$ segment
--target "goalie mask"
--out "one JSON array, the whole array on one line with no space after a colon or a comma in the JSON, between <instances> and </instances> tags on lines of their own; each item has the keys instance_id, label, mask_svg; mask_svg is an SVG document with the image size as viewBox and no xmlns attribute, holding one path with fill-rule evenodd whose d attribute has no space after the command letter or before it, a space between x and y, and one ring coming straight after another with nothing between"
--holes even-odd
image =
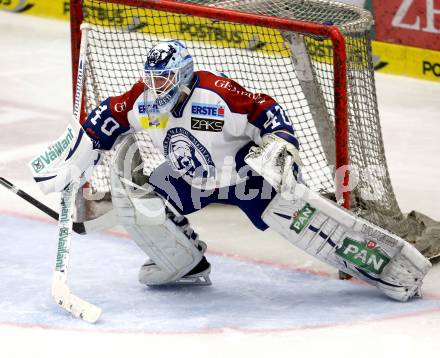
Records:
<instances>
[{"instance_id":1,"label":"goalie mask","mask_svg":"<svg viewBox=\"0 0 440 358\"><path fill-rule=\"evenodd\" d=\"M182 87L188 85L193 75L193 61L192 57L182 43L176 40L162 41L155 45L148 53L144 68L145 97L145 102L152 111L148 111L153 115L169 113L176 104L180 95Z\"/></svg>"}]
</instances>

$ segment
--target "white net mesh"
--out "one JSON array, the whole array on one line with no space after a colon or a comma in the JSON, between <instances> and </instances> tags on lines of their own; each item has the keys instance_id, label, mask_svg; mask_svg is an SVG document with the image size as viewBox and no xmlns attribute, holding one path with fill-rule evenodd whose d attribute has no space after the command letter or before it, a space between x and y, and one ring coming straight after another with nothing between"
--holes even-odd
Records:
<instances>
[{"instance_id":1,"label":"white net mesh","mask_svg":"<svg viewBox=\"0 0 440 358\"><path fill-rule=\"evenodd\" d=\"M334 191L335 140L334 131L335 110L334 106L335 92L333 77L333 48L330 40L303 32L295 33L259 26L216 20L214 15L209 19L149 9L146 3L131 0L131 6L124 5L124 0L112 3L96 0L84 0L82 4L84 22L94 25L89 34L88 61L86 72L86 106L88 112L107 97L125 92L139 79L147 51L160 38L174 38L182 40L194 57L196 69L209 69L223 72L241 84L250 91L267 93L280 103L293 123L300 143L304 178L311 188L331 196ZM397 203L389 177L384 151L377 105L369 32L372 22L371 14L364 10L331 1L311 0L264 0L258 1L231 0L227 1L183 1L265 15L336 25L345 37L347 56L347 79L349 126L349 156L352 188L351 197L351 208L362 216L381 226L404 236L410 231L421 231L405 221ZM144 132L136 135L144 163L144 173L148 175L164 159ZM91 183L94 191L109 192L109 160L112 153L108 153L100 169L95 171Z\"/></svg>"}]
</instances>

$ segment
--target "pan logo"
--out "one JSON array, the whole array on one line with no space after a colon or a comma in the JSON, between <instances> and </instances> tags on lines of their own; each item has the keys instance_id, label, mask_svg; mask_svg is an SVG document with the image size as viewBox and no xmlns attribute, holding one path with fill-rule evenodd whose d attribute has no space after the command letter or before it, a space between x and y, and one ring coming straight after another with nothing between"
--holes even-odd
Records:
<instances>
[{"instance_id":1,"label":"pan logo","mask_svg":"<svg viewBox=\"0 0 440 358\"><path fill-rule=\"evenodd\" d=\"M378 275L381 274L385 266L390 262L390 258L378 248L376 243L371 240L366 243L360 242L347 237L345 237L340 247L337 247L335 253L342 258L352 263L356 266L367 271Z\"/></svg>"},{"instance_id":2,"label":"pan logo","mask_svg":"<svg viewBox=\"0 0 440 358\"><path fill-rule=\"evenodd\" d=\"M295 231L298 235L299 234L303 231L306 226L308 226L316 210L316 209L312 207L307 203L306 204L301 210L300 210L294 213L293 218L293 220L291 224L290 229Z\"/></svg>"}]
</instances>

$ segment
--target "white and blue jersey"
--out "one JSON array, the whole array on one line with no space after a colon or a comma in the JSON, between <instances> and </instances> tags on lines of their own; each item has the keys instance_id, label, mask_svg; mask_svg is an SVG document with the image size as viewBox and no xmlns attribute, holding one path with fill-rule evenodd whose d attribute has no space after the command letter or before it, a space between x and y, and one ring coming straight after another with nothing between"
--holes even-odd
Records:
<instances>
[{"instance_id":1,"label":"white and blue jersey","mask_svg":"<svg viewBox=\"0 0 440 358\"><path fill-rule=\"evenodd\" d=\"M174 172L173 177L186 182L189 188L203 192L210 191L214 194L222 192L222 188L234 187L248 180L250 169L245 167L244 157L252 145L261 144L261 137L268 133L275 133L299 148L292 124L276 101L269 96L261 93L251 93L234 81L208 71L196 71L189 87L190 92L183 102L176 105L170 114L155 116L153 120L147 114L144 92L144 83L140 80L126 94L108 98L96 109L90 113L83 125L86 132L93 141L95 149L107 150L111 149L119 136L123 134L138 131L147 131L154 144L163 154L167 160L168 172ZM164 168L159 169L151 175L150 183ZM184 206L180 211L184 213L189 213Z\"/></svg>"}]
</instances>

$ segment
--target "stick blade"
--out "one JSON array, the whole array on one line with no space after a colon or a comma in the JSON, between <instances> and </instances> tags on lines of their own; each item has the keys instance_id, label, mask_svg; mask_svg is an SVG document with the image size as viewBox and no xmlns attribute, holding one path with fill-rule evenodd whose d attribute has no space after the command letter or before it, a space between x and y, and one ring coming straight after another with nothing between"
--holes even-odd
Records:
<instances>
[{"instance_id":1,"label":"stick blade","mask_svg":"<svg viewBox=\"0 0 440 358\"><path fill-rule=\"evenodd\" d=\"M52 296L55 301L59 306L63 308L69 312L75 317L83 320L90 323L95 323L99 318L101 314L102 310L97 306L90 303L71 293L67 285L59 280L54 280L52 287Z\"/></svg>"}]
</instances>

